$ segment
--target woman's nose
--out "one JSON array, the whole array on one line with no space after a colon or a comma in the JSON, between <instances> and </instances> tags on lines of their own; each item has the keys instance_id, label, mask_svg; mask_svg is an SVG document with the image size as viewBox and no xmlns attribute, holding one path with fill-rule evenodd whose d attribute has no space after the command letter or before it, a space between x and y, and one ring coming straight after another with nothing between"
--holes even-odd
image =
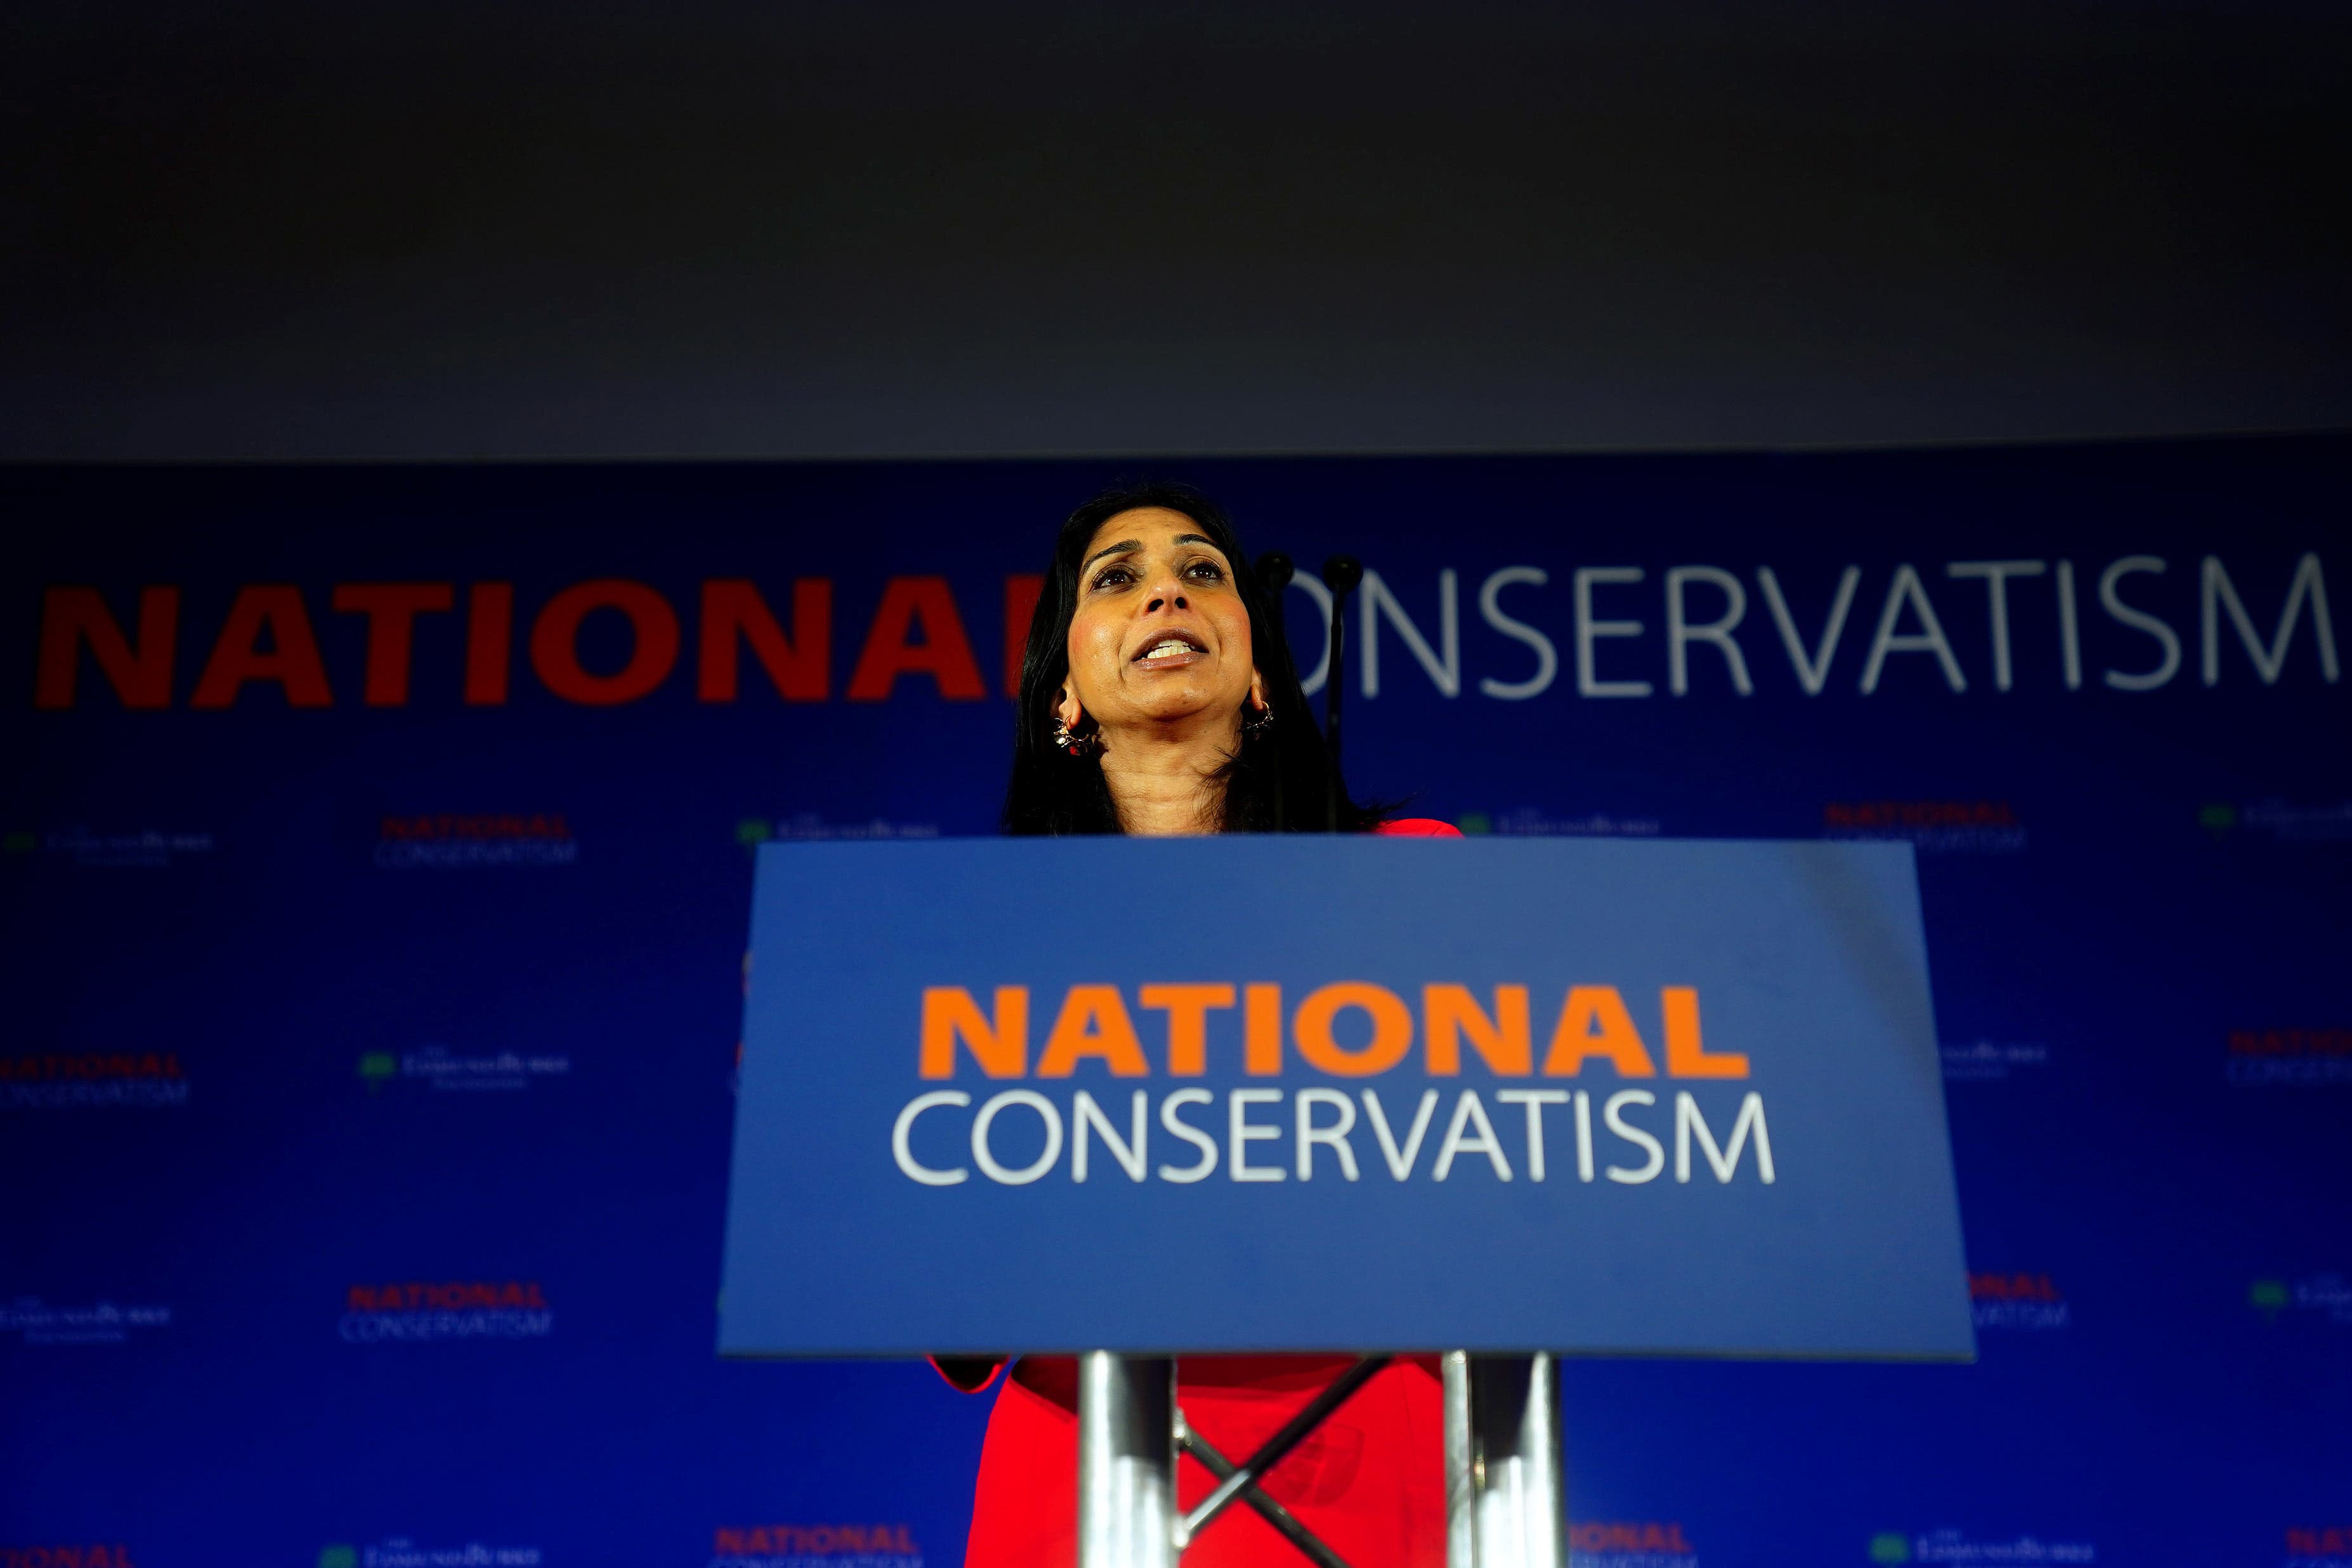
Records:
<instances>
[{"instance_id":1,"label":"woman's nose","mask_svg":"<svg viewBox=\"0 0 2352 1568\"><path fill-rule=\"evenodd\" d=\"M1166 608L1190 608L1180 582L1171 573L1164 581L1153 584L1148 597L1145 613L1156 612Z\"/></svg>"}]
</instances>

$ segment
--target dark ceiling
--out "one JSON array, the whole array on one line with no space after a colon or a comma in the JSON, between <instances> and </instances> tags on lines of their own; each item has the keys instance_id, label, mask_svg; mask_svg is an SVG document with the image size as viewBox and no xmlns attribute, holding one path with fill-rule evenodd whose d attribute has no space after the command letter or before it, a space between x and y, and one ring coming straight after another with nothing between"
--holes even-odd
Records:
<instances>
[{"instance_id":1,"label":"dark ceiling","mask_svg":"<svg viewBox=\"0 0 2352 1568\"><path fill-rule=\"evenodd\" d=\"M2268 5L618 5L16 6L0 25L0 457L302 458L1564 448L2021 438L2352 425L2352 8Z\"/></svg>"}]
</instances>

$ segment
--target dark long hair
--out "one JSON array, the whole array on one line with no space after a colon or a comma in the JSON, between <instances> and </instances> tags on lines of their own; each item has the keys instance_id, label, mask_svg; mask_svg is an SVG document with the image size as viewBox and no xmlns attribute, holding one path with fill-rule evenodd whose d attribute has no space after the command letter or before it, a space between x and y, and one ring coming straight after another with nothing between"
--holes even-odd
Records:
<instances>
[{"instance_id":1,"label":"dark long hair","mask_svg":"<svg viewBox=\"0 0 2352 1568\"><path fill-rule=\"evenodd\" d=\"M1270 728L1241 742L1239 752L1226 764L1223 830L1232 832L1323 832L1328 822L1329 754L1311 712L1288 648L1276 633L1273 605L1222 508L1190 486L1163 481L1116 485L1082 503L1061 525L1047 574L1029 627L1017 699L1013 759L1003 817L1003 831L1015 836L1118 834L1123 831L1096 753L1073 758L1055 744L1053 704L1068 674L1068 634L1076 608L1084 552L1103 521L1139 508L1162 508L1188 516L1226 557L1248 617L1255 669L1263 677L1273 719ZM1379 809L1355 803L1340 784L1339 827L1344 831L1367 831L1379 821Z\"/></svg>"}]
</instances>

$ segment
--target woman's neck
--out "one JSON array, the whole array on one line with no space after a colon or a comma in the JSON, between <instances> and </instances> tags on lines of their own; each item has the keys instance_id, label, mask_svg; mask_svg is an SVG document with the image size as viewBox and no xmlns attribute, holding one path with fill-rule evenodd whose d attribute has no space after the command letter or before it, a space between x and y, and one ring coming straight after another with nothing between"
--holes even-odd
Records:
<instances>
[{"instance_id":1,"label":"woman's neck","mask_svg":"<svg viewBox=\"0 0 2352 1568\"><path fill-rule=\"evenodd\" d=\"M1200 714L1178 724L1152 725L1105 732L1100 765L1123 829L1130 837L1198 836L1217 833L1223 825L1224 784L1221 773L1239 750L1239 716L1236 712L1219 724Z\"/></svg>"}]
</instances>

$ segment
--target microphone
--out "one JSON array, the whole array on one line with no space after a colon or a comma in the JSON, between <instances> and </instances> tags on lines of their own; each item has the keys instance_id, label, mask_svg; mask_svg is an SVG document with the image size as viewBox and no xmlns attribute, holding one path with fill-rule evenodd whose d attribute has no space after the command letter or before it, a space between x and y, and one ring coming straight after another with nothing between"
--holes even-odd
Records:
<instances>
[{"instance_id":1,"label":"microphone","mask_svg":"<svg viewBox=\"0 0 2352 1568\"><path fill-rule=\"evenodd\" d=\"M1288 556L1279 552L1266 552L1256 559L1255 569L1266 595L1275 629L1278 636L1285 630L1284 591L1296 575L1294 563Z\"/></svg>"},{"instance_id":2,"label":"microphone","mask_svg":"<svg viewBox=\"0 0 2352 1568\"><path fill-rule=\"evenodd\" d=\"M1285 591L1295 576L1295 565L1288 556L1279 552L1267 552L1259 556L1254 565L1268 600L1272 636L1276 645L1287 653L1285 611ZM1276 832L1286 832L1286 808L1284 782L1277 770L1274 805Z\"/></svg>"},{"instance_id":3,"label":"microphone","mask_svg":"<svg viewBox=\"0 0 2352 1568\"><path fill-rule=\"evenodd\" d=\"M1364 570L1360 561L1349 555L1334 555L1326 560L1320 574L1332 597L1326 687L1326 737L1329 766L1327 786L1327 831L1339 832L1341 795L1341 719L1346 603L1361 581Z\"/></svg>"}]
</instances>

